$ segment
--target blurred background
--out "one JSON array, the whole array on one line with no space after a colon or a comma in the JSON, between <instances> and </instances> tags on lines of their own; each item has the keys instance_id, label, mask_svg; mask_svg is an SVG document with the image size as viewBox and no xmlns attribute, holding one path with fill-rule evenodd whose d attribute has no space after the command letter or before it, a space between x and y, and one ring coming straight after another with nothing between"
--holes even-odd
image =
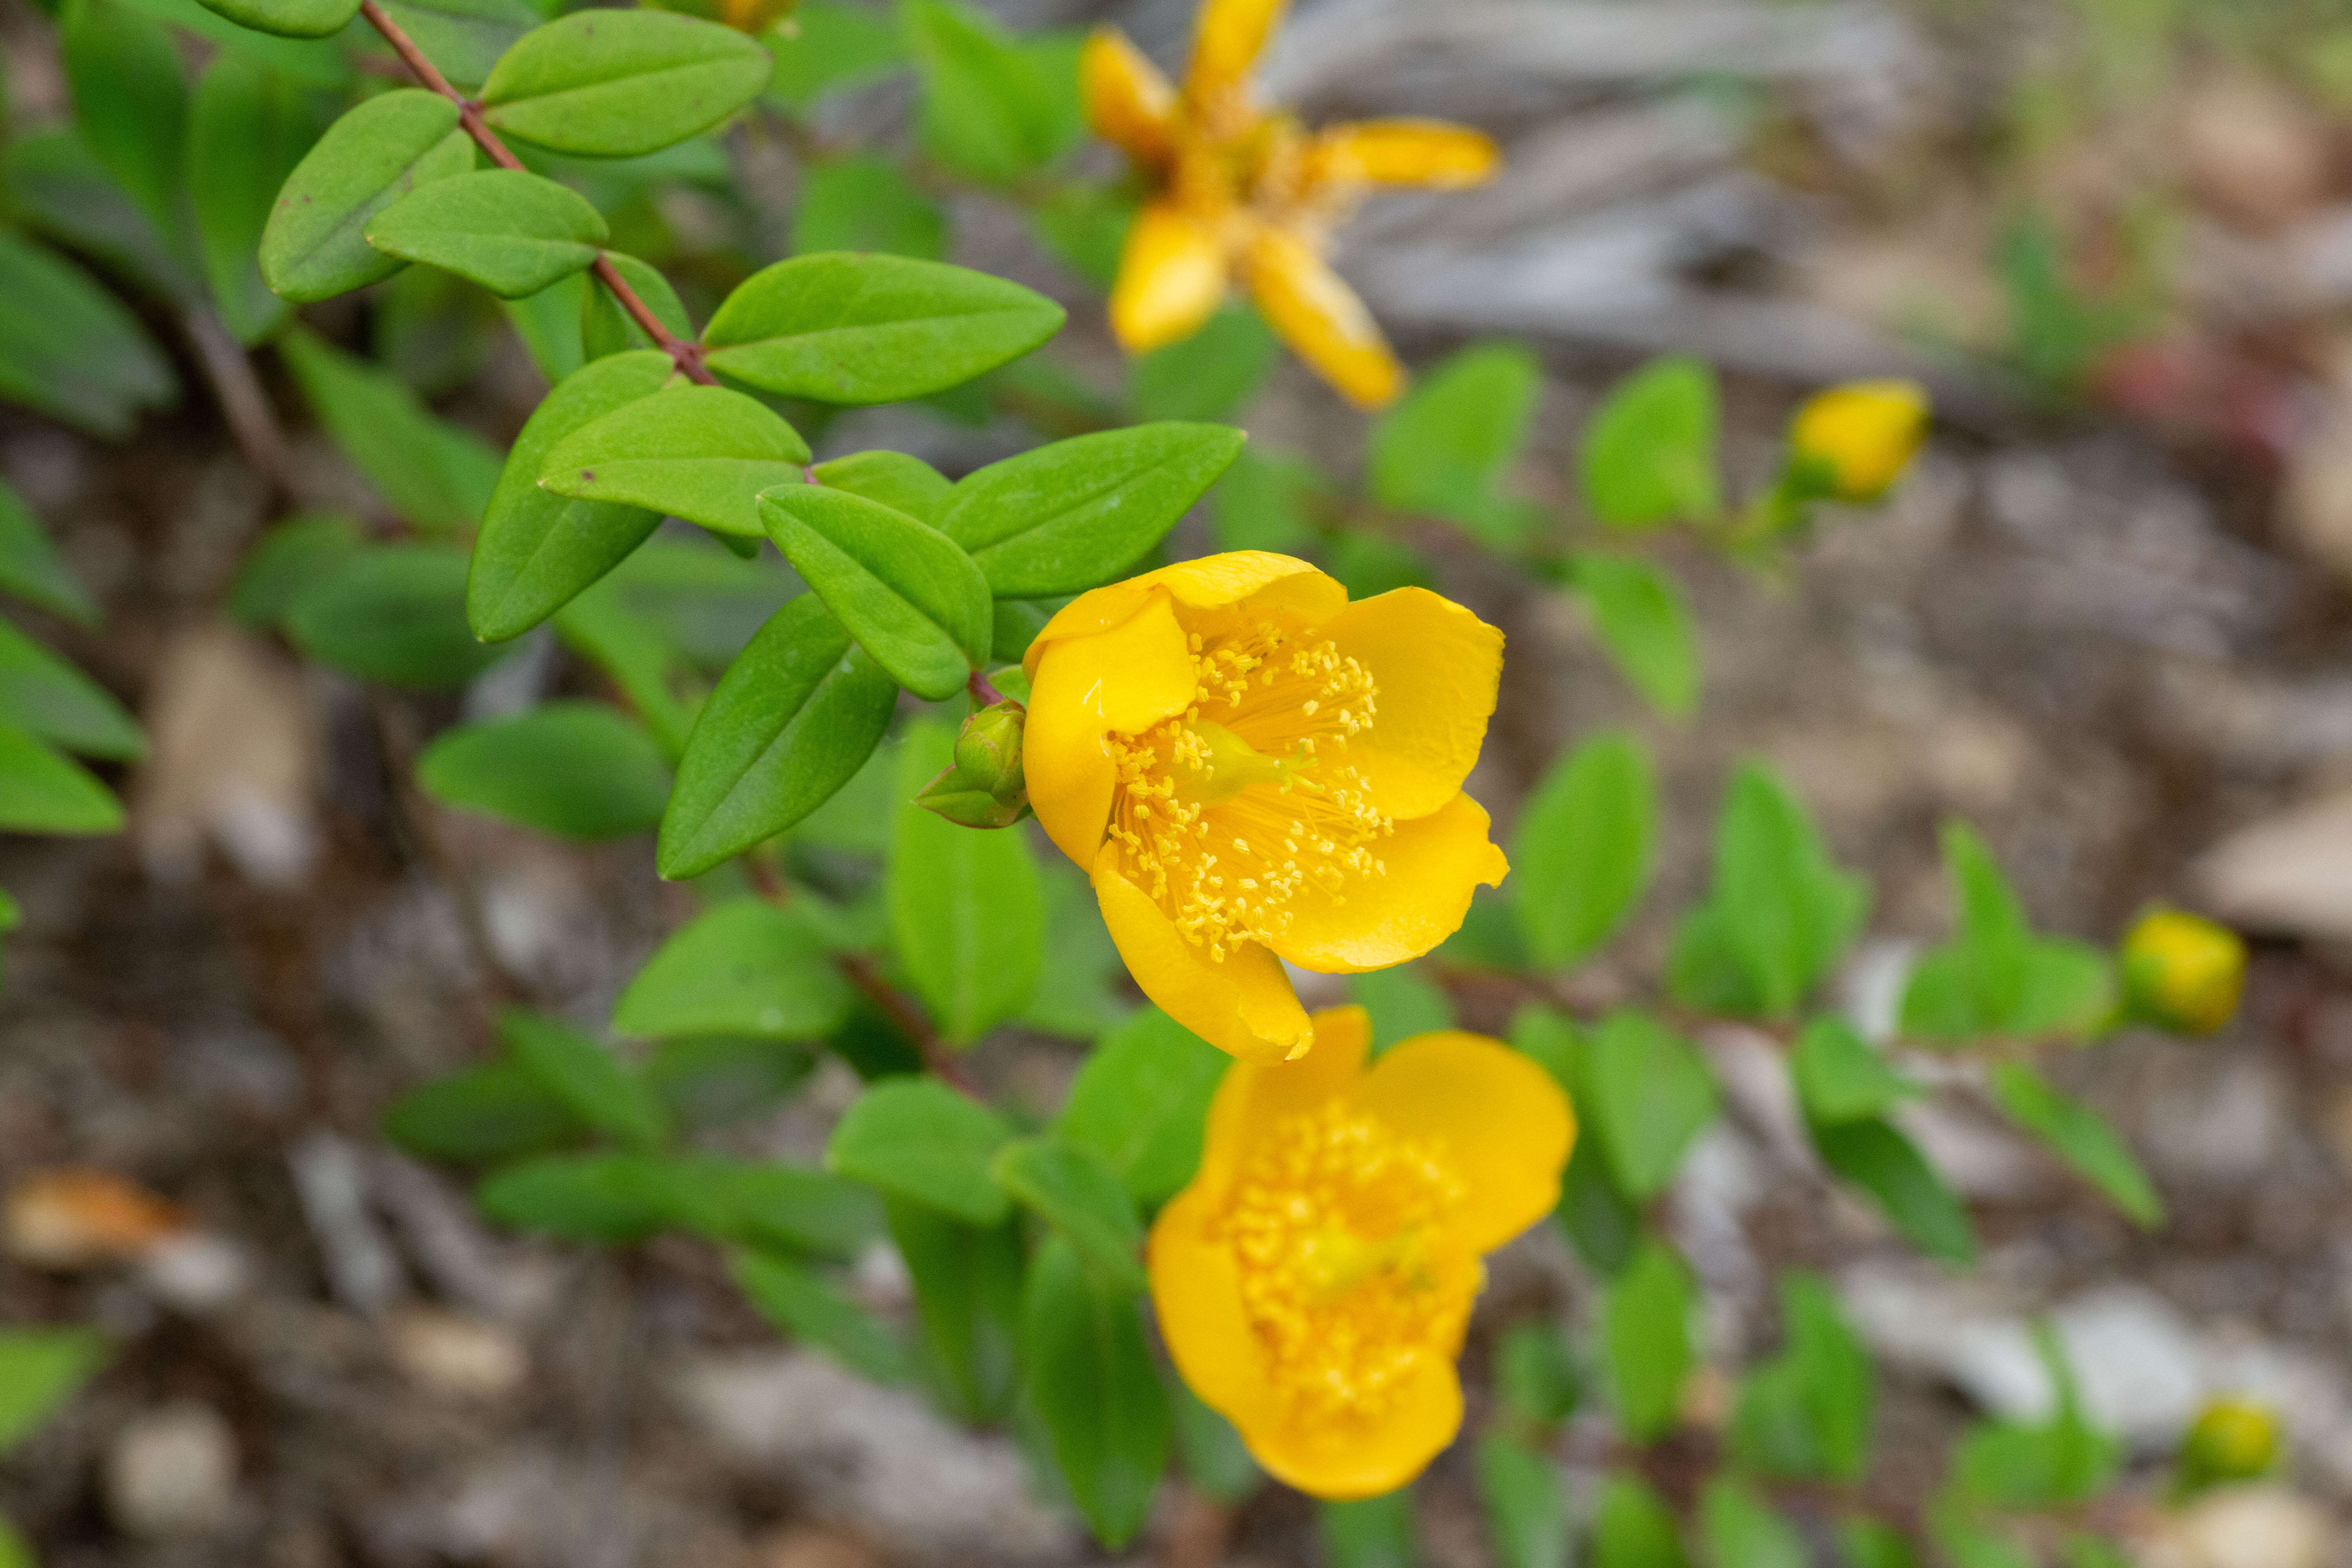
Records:
<instances>
[{"instance_id":1,"label":"blurred background","mask_svg":"<svg viewBox=\"0 0 2352 1568\"><path fill-rule=\"evenodd\" d=\"M1705 882L1707 823L1733 758L1770 758L1878 892L1875 931L1841 982L1858 1016L1885 1016L1907 953L1946 929L1936 825L1957 814L1980 827L2042 929L2101 937L2161 898L2259 937L2240 1018L2206 1041L2130 1031L2066 1059L2057 1075L2123 1129L2170 1206L2169 1227L2141 1234L1993 1119L1925 1103L1913 1130L1975 1212L1987 1253L1966 1277L1889 1244L1812 1164L1765 1044L1733 1028L1703 1038L1730 1100L1671 1194L1673 1231L1705 1287L1711 1362L1735 1366L1769 1339L1771 1267L1822 1268L1885 1368L1878 1489L1916 1511L1964 1418L2031 1410L2043 1391L2026 1324L2052 1316L2095 1415L2150 1474L2211 1395L2250 1393L2284 1422L2291 1462L2221 1506L2128 1521L2149 1564L2298 1568L2352 1562L2352 5L2327 0L1298 0L1264 81L1308 121L1410 112L1475 124L1503 143L1506 172L1480 191L1380 200L1343 232L1337 262L1415 365L1488 334L1524 340L1546 367L1523 493L1559 499L1576 431L1607 384L1656 353L1696 353L1725 374L1727 465L1745 489L1769 472L1789 408L1825 382L1901 374L1932 388L1938 430L1889 509L1824 526L1780 574L1678 554L1701 631L1706 695L1687 722L1653 713L1597 653L1575 606L1435 528L1411 540L1429 573L1508 636L1502 700L1473 790L1504 822L1559 747L1603 723L1633 729L1654 749L1670 807L1652 913L1578 984L1601 1003L1656 966L1675 908ZM386 705L223 611L277 483L210 397L193 391L110 442L0 405L0 468L106 610L104 631L24 616L137 713L150 735L122 837L0 841L0 880L23 906L0 991L0 1321L94 1322L120 1345L86 1393L0 1466L0 1502L53 1564L824 1568L1104 1561L1066 1516L1032 1500L1021 1451L779 1342L689 1241L594 1256L488 1227L456 1179L394 1149L377 1122L400 1092L477 1058L505 1000L593 1017L688 907L638 840L578 849L415 799L404 763L430 726L512 710L583 675L541 639L450 698ZM730 132L735 191L682 171L627 194L630 247L669 269L698 316L744 265L786 253L809 146L897 135L912 90L887 61L793 120ZM503 446L541 391L537 370L494 308L418 270L316 317L368 342L449 417ZM950 256L1071 304L1055 361L1080 386L1119 377L1096 293L989 197L957 195ZM1327 1562L1304 1501L1274 1490L1210 1522L1171 1494L1129 1563ZM895 407L844 415L819 455L889 445L957 474L1034 443L1055 413ZM1364 421L1287 361L1239 417L1255 442L1353 472ZM8 126L21 138L68 112L52 27L26 0L0 0ZM837 1060L807 1059L808 1093L725 1131L729 1149L814 1158L856 1079ZM1007 4L992 7L1021 30L1117 22L1166 68L1181 63L1192 4ZM1454 1454L1420 1489L1423 1554L1447 1568L1487 1563L1466 1463ZM1486 1303L1588 1300L1591 1282L1549 1226L1494 1259ZM1050 1109L1077 1059L1070 1045L1004 1031L978 1052L987 1082ZM298 425L268 459L362 514L376 504L321 433ZM697 623L722 660L788 588L753 584ZM1500 1030L1508 1003L1438 967L1466 1025ZM878 1249L856 1275L870 1302L904 1310L904 1274ZM58 199L17 159L7 189L21 216ZM1178 554L1217 547L1206 514L1181 525ZM121 1187L59 1188L58 1170L108 1173Z\"/></svg>"}]
</instances>

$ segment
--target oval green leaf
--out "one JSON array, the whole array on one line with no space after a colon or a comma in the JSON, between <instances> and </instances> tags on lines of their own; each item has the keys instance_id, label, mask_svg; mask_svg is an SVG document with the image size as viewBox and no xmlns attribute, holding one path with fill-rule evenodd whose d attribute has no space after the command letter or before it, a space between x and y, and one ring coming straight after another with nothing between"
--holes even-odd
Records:
<instances>
[{"instance_id":1,"label":"oval green leaf","mask_svg":"<svg viewBox=\"0 0 2352 1568\"><path fill-rule=\"evenodd\" d=\"M658 822L668 795L669 774L656 743L639 727L601 701L569 700L546 703L511 718L459 727L438 736L418 759L416 777L426 793L446 805L483 814L562 837L592 843L648 831Z\"/></svg>"},{"instance_id":2,"label":"oval green leaf","mask_svg":"<svg viewBox=\"0 0 2352 1568\"><path fill-rule=\"evenodd\" d=\"M531 295L593 264L608 233L604 219L586 199L565 185L526 171L497 169L472 172L420 187L383 208L364 227L369 245L407 261L426 263L462 276L509 300Z\"/></svg>"},{"instance_id":3,"label":"oval green leaf","mask_svg":"<svg viewBox=\"0 0 2352 1568\"><path fill-rule=\"evenodd\" d=\"M763 390L837 404L866 405L898 401L946 390L1032 351L1055 334L1066 317L1060 306L1019 285L965 268L899 257L830 252L781 261L752 275L722 303L703 334L712 370Z\"/></svg>"},{"instance_id":4,"label":"oval green leaf","mask_svg":"<svg viewBox=\"0 0 2352 1568\"><path fill-rule=\"evenodd\" d=\"M340 32L358 12L359 0L202 0L207 9L244 27L287 37L320 38Z\"/></svg>"},{"instance_id":5,"label":"oval green leaf","mask_svg":"<svg viewBox=\"0 0 2352 1568\"><path fill-rule=\"evenodd\" d=\"M773 61L763 45L741 32L710 22L663 11L596 9L574 13L528 33L503 55L484 85L485 119L494 129L559 152L589 156L632 157L656 152L718 124L755 99L767 83Z\"/></svg>"},{"instance_id":6,"label":"oval green leaf","mask_svg":"<svg viewBox=\"0 0 2352 1568\"><path fill-rule=\"evenodd\" d=\"M993 621L988 586L977 565L948 537L899 511L856 495L807 484L770 490L760 498L761 514L780 549L851 635L901 684L926 700L943 700L963 688L971 670L988 658Z\"/></svg>"},{"instance_id":7,"label":"oval green leaf","mask_svg":"<svg viewBox=\"0 0 2352 1568\"><path fill-rule=\"evenodd\" d=\"M383 8L450 81L460 88L479 88L509 48L544 20L543 15L522 0L383 0Z\"/></svg>"},{"instance_id":8,"label":"oval green leaf","mask_svg":"<svg viewBox=\"0 0 2352 1568\"><path fill-rule=\"evenodd\" d=\"M730 1033L767 1039L802 1039L821 1037L839 1026L849 1005L850 994L814 925L796 913L750 897L718 905L673 934L635 976L615 1005L612 1026L624 1034L663 1038Z\"/></svg>"},{"instance_id":9,"label":"oval green leaf","mask_svg":"<svg viewBox=\"0 0 2352 1568\"><path fill-rule=\"evenodd\" d=\"M404 263L369 246L363 229L377 213L416 187L473 169L474 145L459 125L457 106L436 93L403 88L369 100L346 113L324 133L287 180L261 237L259 257L263 276L275 292L297 303L324 300L394 275Z\"/></svg>"},{"instance_id":10,"label":"oval green leaf","mask_svg":"<svg viewBox=\"0 0 2352 1568\"><path fill-rule=\"evenodd\" d=\"M990 1175L993 1155L1010 1138L1010 1131L993 1111L931 1078L899 1077L877 1083L849 1107L835 1126L824 1156L827 1168L892 1196L900 1197L980 1226L992 1226L1004 1218L1010 1202Z\"/></svg>"},{"instance_id":11,"label":"oval green leaf","mask_svg":"<svg viewBox=\"0 0 2352 1568\"><path fill-rule=\"evenodd\" d=\"M422 689L462 685L507 651L476 641L463 615L467 559L462 552L427 544L372 547L355 554L299 594L287 611L287 630L308 656L357 678Z\"/></svg>"},{"instance_id":12,"label":"oval green leaf","mask_svg":"<svg viewBox=\"0 0 2352 1568\"><path fill-rule=\"evenodd\" d=\"M583 500L619 502L667 513L723 532L759 537L763 531L758 499L762 490L800 482L809 448L791 426L752 397L719 387L680 385L629 404L577 429L555 445L541 468L541 481L553 493Z\"/></svg>"},{"instance_id":13,"label":"oval green leaf","mask_svg":"<svg viewBox=\"0 0 2352 1568\"><path fill-rule=\"evenodd\" d=\"M23 731L0 723L0 830L63 835L105 834L120 829L123 819L122 807L110 792L83 768Z\"/></svg>"}]
</instances>

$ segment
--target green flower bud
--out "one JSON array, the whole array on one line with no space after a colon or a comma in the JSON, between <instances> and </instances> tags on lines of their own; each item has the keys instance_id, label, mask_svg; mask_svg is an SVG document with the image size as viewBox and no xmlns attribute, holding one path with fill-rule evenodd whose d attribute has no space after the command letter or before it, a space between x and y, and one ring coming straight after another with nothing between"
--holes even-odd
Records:
<instances>
[{"instance_id":1,"label":"green flower bud","mask_svg":"<svg viewBox=\"0 0 2352 1568\"><path fill-rule=\"evenodd\" d=\"M2126 1000L2135 1016L2177 1032L2204 1034L2219 1029L2234 1014L2243 987L2246 956L2243 942L2232 931L2198 916L2160 907L2143 915L2124 939L2121 954Z\"/></svg>"},{"instance_id":2,"label":"green flower bud","mask_svg":"<svg viewBox=\"0 0 2352 1568\"><path fill-rule=\"evenodd\" d=\"M962 826L982 828L1012 826L1029 812L1021 754L1025 710L1019 703L1005 700L974 710L966 720L956 741L954 764L935 777L916 798L919 805Z\"/></svg>"},{"instance_id":3,"label":"green flower bud","mask_svg":"<svg viewBox=\"0 0 2352 1568\"><path fill-rule=\"evenodd\" d=\"M2192 1424L2183 1440L2177 1465L2175 1491L2182 1497L2217 1484L2252 1479L2269 1473L2280 1458L2281 1436L2279 1417L2268 1406L2245 1397L2224 1397L2210 1401Z\"/></svg>"}]
</instances>

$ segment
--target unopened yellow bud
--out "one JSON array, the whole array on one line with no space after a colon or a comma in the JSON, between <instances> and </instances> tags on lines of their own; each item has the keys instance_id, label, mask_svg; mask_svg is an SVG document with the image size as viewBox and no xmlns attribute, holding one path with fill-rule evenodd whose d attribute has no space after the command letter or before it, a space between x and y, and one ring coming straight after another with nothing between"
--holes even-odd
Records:
<instances>
[{"instance_id":1,"label":"unopened yellow bud","mask_svg":"<svg viewBox=\"0 0 2352 1568\"><path fill-rule=\"evenodd\" d=\"M2121 954L2126 996L2134 1015L2178 1033L2206 1034L2218 1029L2232 1016L2242 992L2246 962L2244 944L2236 933L2205 918L2161 907L2143 915L2126 936Z\"/></svg>"},{"instance_id":2,"label":"unopened yellow bud","mask_svg":"<svg viewBox=\"0 0 2352 1568\"><path fill-rule=\"evenodd\" d=\"M2210 1401L2192 1424L2183 1440L2178 1462L2176 1487L2184 1495L2216 1484L2256 1479L2271 1471L2280 1457L2282 1433L2277 1415L2266 1405L2245 1397L2224 1397Z\"/></svg>"},{"instance_id":3,"label":"unopened yellow bud","mask_svg":"<svg viewBox=\"0 0 2352 1568\"><path fill-rule=\"evenodd\" d=\"M917 796L917 804L963 826L985 828L1005 827L1017 822L1029 812L1023 763L1023 739L1025 711L1021 704L1006 700L975 710L966 720L955 743L954 764L941 773Z\"/></svg>"},{"instance_id":4,"label":"unopened yellow bud","mask_svg":"<svg viewBox=\"0 0 2352 1568\"><path fill-rule=\"evenodd\" d=\"M1906 379L1850 383L1821 392L1801 407L1790 426L1790 475L1801 485L1817 494L1857 503L1878 500L1902 474L1926 435L1931 414L1926 389Z\"/></svg>"}]
</instances>

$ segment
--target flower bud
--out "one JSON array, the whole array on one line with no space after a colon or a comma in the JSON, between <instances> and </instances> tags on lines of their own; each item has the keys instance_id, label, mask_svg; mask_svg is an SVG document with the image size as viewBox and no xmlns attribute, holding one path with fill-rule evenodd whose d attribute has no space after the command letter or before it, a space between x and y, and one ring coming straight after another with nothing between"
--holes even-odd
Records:
<instances>
[{"instance_id":1,"label":"flower bud","mask_svg":"<svg viewBox=\"0 0 2352 1568\"><path fill-rule=\"evenodd\" d=\"M953 765L940 773L917 797L917 804L962 826L987 828L1010 826L1028 813L1022 754L1025 710L1018 701L1003 700L975 710L966 719L956 741Z\"/></svg>"},{"instance_id":2,"label":"flower bud","mask_svg":"<svg viewBox=\"0 0 2352 1568\"><path fill-rule=\"evenodd\" d=\"M2179 1033L2208 1034L2221 1027L2234 1014L2243 987L2246 949L2235 932L2203 918L2162 907L2143 915L2124 939L2121 956L2127 1003L2134 1016Z\"/></svg>"},{"instance_id":3,"label":"flower bud","mask_svg":"<svg viewBox=\"0 0 2352 1568\"><path fill-rule=\"evenodd\" d=\"M1789 483L1808 493L1858 503L1877 500L1901 475L1926 435L1931 412L1925 389L1902 379L1849 383L1818 394L1801 407L1790 425Z\"/></svg>"},{"instance_id":4,"label":"flower bud","mask_svg":"<svg viewBox=\"0 0 2352 1568\"><path fill-rule=\"evenodd\" d=\"M2183 1496L2216 1484L2252 1479L2268 1473L2279 1458L2281 1445L2280 1423L2274 1412L2263 1404L2243 1397L2221 1397L2208 1403L2190 1426L2182 1442L2176 1470L2176 1489Z\"/></svg>"}]
</instances>

